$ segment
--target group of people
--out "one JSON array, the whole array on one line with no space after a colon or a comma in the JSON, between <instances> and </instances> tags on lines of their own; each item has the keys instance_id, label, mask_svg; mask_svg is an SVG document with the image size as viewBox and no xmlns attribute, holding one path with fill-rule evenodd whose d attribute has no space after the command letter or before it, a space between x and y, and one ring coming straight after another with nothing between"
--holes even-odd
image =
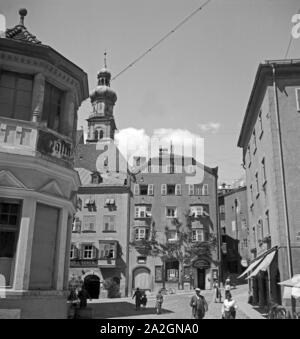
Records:
<instances>
[{"instance_id":1,"label":"group of people","mask_svg":"<svg viewBox=\"0 0 300 339\"><path fill-rule=\"evenodd\" d=\"M236 302L233 298L231 292L231 283L228 277L225 282L225 298L222 307L222 319L236 319L236 311L237 307ZM194 319L204 319L205 314L208 310L208 305L204 297L200 294L201 290L198 288L195 289L196 294L191 298L190 305L192 308L192 315ZM218 281L216 280L213 285L214 291L214 302L222 302L222 295L220 287Z\"/></svg>"},{"instance_id":2,"label":"group of people","mask_svg":"<svg viewBox=\"0 0 300 339\"><path fill-rule=\"evenodd\" d=\"M236 315L236 311L237 307L236 302L233 298L231 292L231 283L229 278L227 278L225 282L225 298L222 307L222 319L235 319ZM218 281L215 281L213 286L214 290L214 302L222 302L222 296Z\"/></svg>"},{"instance_id":3,"label":"group of people","mask_svg":"<svg viewBox=\"0 0 300 339\"><path fill-rule=\"evenodd\" d=\"M142 305L145 309L147 303L147 299L146 292L144 291L142 291L138 288L137 288L132 298L132 299L135 298L135 300L136 310L140 310Z\"/></svg>"},{"instance_id":4,"label":"group of people","mask_svg":"<svg viewBox=\"0 0 300 339\"><path fill-rule=\"evenodd\" d=\"M225 286L225 298L222 307L222 319L236 319L236 311L237 307L236 302L233 298L231 292L231 286L230 279L226 279ZM208 305L205 297L201 295L201 291L199 287L195 289L196 294L191 297L190 304L192 308L192 317L195 319L203 319L205 315L208 310ZM147 297L144 291L142 291L138 288L137 288L132 298L136 298L135 299L136 310L140 310L142 305L146 308L147 301ZM157 314L161 314L162 306L164 298L162 292L161 288L156 295L156 302L155 306ZM214 302L222 302L222 296L218 281L215 281L213 286L214 290Z\"/></svg>"},{"instance_id":5,"label":"group of people","mask_svg":"<svg viewBox=\"0 0 300 339\"><path fill-rule=\"evenodd\" d=\"M141 304L145 309L147 302L147 298L146 293L145 291L141 291L139 288L135 288L137 289L132 297L133 300L135 297L135 302L136 310L140 310L141 308ZM158 292L158 293L156 296L156 306L155 304L156 312L157 314L161 314L162 307L163 301L163 297L162 290L161 288Z\"/></svg>"},{"instance_id":6,"label":"group of people","mask_svg":"<svg viewBox=\"0 0 300 339\"><path fill-rule=\"evenodd\" d=\"M87 299L89 299L91 300L90 296L86 288L85 288L83 284L81 287L71 289L68 299L68 301L70 301L72 303L73 307L77 307L79 305L80 308L85 308L87 305Z\"/></svg>"}]
</instances>

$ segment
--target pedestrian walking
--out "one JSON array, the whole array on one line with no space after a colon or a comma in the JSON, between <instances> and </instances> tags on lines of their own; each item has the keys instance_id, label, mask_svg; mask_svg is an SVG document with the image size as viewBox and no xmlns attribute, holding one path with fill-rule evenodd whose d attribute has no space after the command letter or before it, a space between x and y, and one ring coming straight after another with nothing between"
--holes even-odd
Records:
<instances>
[{"instance_id":1,"label":"pedestrian walking","mask_svg":"<svg viewBox=\"0 0 300 339\"><path fill-rule=\"evenodd\" d=\"M236 302L232 297L231 293L229 292L225 298L222 308L222 319L235 319L236 317L236 311L237 307Z\"/></svg>"},{"instance_id":2,"label":"pedestrian walking","mask_svg":"<svg viewBox=\"0 0 300 339\"><path fill-rule=\"evenodd\" d=\"M195 290L196 294L191 298L190 305L192 308L192 315L194 319L203 319L208 309L208 305L204 297L200 294L201 292L200 288L196 288Z\"/></svg>"},{"instance_id":3,"label":"pedestrian walking","mask_svg":"<svg viewBox=\"0 0 300 339\"><path fill-rule=\"evenodd\" d=\"M146 292L144 292L146 291L142 292L141 301L141 306L142 304L144 308L146 308L147 300Z\"/></svg>"},{"instance_id":4,"label":"pedestrian walking","mask_svg":"<svg viewBox=\"0 0 300 339\"><path fill-rule=\"evenodd\" d=\"M136 298L135 299L136 310L140 310L141 301L142 293L139 288L136 288L136 290L132 298L132 299Z\"/></svg>"},{"instance_id":5,"label":"pedestrian walking","mask_svg":"<svg viewBox=\"0 0 300 339\"><path fill-rule=\"evenodd\" d=\"M225 299L227 295L232 294L230 293L231 289L231 283L229 278L227 278L225 282Z\"/></svg>"},{"instance_id":6,"label":"pedestrian walking","mask_svg":"<svg viewBox=\"0 0 300 339\"><path fill-rule=\"evenodd\" d=\"M87 290L84 285L83 285L79 291L78 294L78 298L80 301L80 308L85 308L87 305L87 299L90 299L91 300L90 296Z\"/></svg>"},{"instance_id":7,"label":"pedestrian walking","mask_svg":"<svg viewBox=\"0 0 300 339\"><path fill-rule=\"evenodd\" d=\"M161 314L162 305L163 303L163 298L162 291L161 288L158 292L158 294L156 296L156 310L157 314Z\"/></svg>"},{"instance_id":8,"label":"pedestrian walking","mask_svg":"<svg viewBox=\"0 0 300 339\"><path fill-rule=\"evenodd\" d=\"M213 284L214 292L214 301L215 303L219 302L220 303L222 302L222 298L221 291L219 287L218 281L215 281L214 286Z\"/></svg>"}]
</instances>

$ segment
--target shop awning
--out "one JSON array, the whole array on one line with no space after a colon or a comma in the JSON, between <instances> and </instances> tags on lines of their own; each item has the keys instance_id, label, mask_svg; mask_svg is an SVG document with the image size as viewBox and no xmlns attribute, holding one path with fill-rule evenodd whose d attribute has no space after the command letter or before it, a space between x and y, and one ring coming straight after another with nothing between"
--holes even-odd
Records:
<instances>
[{"instance_id":1,"label":"shop awning","mask_svg":"<svg viewBox=\"0 0 300 339\"><path fill-rule=\"evenodd\" d=\"M272 262L274 257L276 253L276 251L274 251L265 256L261 262L255 269L247 278L248 279L249 279L255 276L260 272L258 271L266 271L266 270Z\"/></svg>"},{"instance_id":2,"label":"shop awning","mask_svg":"<svg viewBox=\"0 0 300 339\"><path fill-rule=\"evenodd\" d=\"M259 259L250 264L249 267L237 278L242 278L244 276L256 267L261 262L263 258Z\"/></svg>"}]
</instances>

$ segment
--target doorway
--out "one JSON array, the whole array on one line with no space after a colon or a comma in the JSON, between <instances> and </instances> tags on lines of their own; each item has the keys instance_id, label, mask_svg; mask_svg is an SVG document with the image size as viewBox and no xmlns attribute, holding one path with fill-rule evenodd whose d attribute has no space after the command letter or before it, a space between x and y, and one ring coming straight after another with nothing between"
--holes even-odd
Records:
<instances>
[{"instance_id":1,"label":"doorway","mask_svg":"<svg viewBox=\"0 0 300 339\"><path fill-rule=\"evenodd\" d=\"M96 275L89 275L85 277L84 281L84 285L89 294L90 298L93 299L97 299L99 298L100 290L100 280L98 276Z\"/></svg>"},{"instance_id":2,"label":"doorway","mask_svg":"<svg viewBox=\"0 0 300 339\"><path fill-rule=\"evenodd\" d=\"M197 269L198 281L198 286L196 286L202 290L205 290L205 269Z\"/></svg>"}]
</instances>

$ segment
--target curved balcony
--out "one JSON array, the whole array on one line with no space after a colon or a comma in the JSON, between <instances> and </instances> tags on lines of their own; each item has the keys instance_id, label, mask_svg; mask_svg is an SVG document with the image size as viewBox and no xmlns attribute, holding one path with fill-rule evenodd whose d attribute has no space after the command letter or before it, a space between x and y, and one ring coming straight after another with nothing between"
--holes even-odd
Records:
<instances>
[{"instance_id":1,"label":"curved balcony","mask_svg":"<svg viewBox=\"0 0 300 339\"><path fill-rule=\"evenodd\" d=\"M73 144L71 139L45 127L42 124L26 121L0 117L0 152L14 154L18 154L28 156L39 157L56 163L66 167L73 167Z\"/></svg>"}]
</instances>

